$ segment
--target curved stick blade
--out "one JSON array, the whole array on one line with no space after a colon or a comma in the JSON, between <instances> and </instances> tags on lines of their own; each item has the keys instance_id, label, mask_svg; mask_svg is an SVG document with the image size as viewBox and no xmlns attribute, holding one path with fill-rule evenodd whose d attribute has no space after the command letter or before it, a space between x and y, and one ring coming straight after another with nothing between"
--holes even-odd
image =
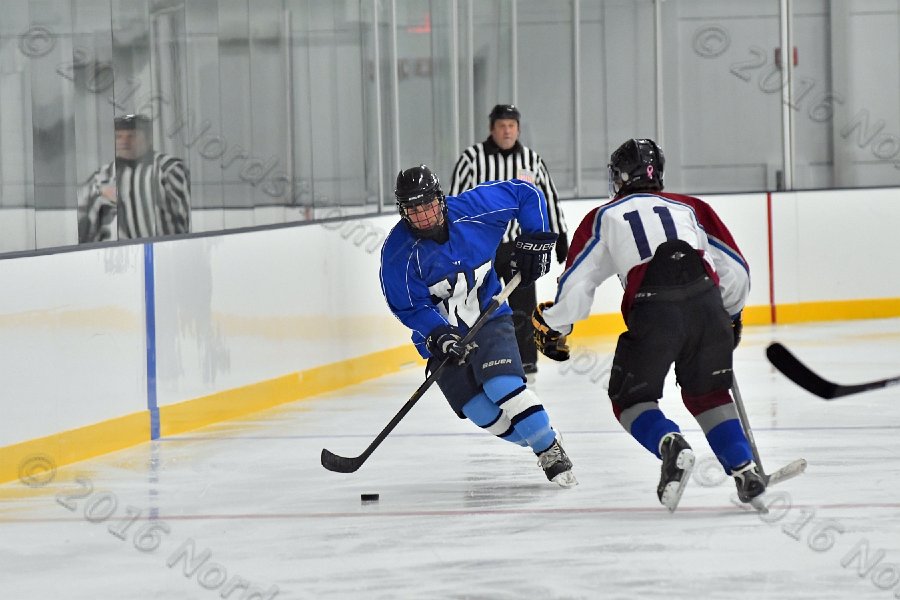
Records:
<instances>
[{"instance_id":1,"label":"curved stick blade","mask_svg":"<svg viewBox=\"0 0 900 600\"><path fill-rule=\"evenodd\" d=\"M356 472L363 462L353 458L348 458L336 455L328 450L323 448L321 454L321 463L323 467L333 472L348 473Z\"/></svg>"},{"instance_id":2,"label":"curved stick blade","mask_svg":"<svg viewBox=\"0 0 900 600\"><path fill-rule=\"evenodd\" d=\"M798 359L782 344L776 342L769 345L766 350L767 358L774 367L789 379L809 392L824 399L833 399L837 394L837 385L820 377Z\"/></svg>"},{"instance_id":3,"label":"curved stick blade","mask_svg":"<svg viewBox=\"0 0 900 600\"><path fill-rule=\"evenodd\" d=\"M794 461L767 476L769 485L774 485L802 474L807 469L807 461L802 458Z\"/></svg>"}]
</instances>

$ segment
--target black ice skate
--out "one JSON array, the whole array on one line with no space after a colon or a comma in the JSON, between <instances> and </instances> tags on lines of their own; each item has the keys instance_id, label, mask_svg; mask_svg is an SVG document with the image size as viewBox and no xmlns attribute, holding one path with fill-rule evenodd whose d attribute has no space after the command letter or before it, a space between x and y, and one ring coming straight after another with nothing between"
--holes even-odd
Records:
<instances>
[{"instance_id":1,"label":"black ice skate","mask_svg":"<svg viewBox=\"0 0 900 600\"><path fill-rule=\"evenodd\" d=\"M538 455L539 464L542 468L549 481L556 483L560 486L565 488L574 487L578 483L572 471L573 464L560 444L558 433L557 438L547 450Z\"/></svg>"},{"instance_id":2,"label":"black ice skate","mask_svg":"<svg viewBox=\"0 0 900 600\"><path fill-rule=\"evenodd\" d=\"M662 461L660 482L657 491L660 502L671 512L675 511L688 481L695 462L695 456L690 446L680 433L672 432L663 437L660 443L660 453Z\"/></svg>"},{"instance_id":3,"label":"black ice skate","mask_svg":"<svg viewBox=\"0 0 900 600\"><path fill-rule=\"evenodd\" d=\"M735 479L738 497L741 502L749 503L759 510L761 509L761 495L766 491L766 482L755 463L750 461L732 470L732 475Z\"/></svg>"}]
</instances>

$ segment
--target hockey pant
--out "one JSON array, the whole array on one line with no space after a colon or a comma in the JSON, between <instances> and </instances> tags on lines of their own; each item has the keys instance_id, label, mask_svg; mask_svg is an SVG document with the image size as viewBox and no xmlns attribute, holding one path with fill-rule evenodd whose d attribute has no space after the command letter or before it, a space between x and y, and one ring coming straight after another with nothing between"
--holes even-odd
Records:
<instances>
[{"instance_id":1,"label":"hockey pant","mask_svg":"<svg viewBox=\"0 0 900 600\"><path fill-rule=\"evenodd\" d=\"M659 458L659 443L666 434L680 431L678 425L666 417L659 407L658 401L662 396L665 377L674 362L677 381L681 387L683 402L702 428L710 445L726 472L751 460L752 454L729 392L731 384L733 340L729 318L722 305L718 289L710 283L694 282L687 286L675 288L674 300L665 300L665 292L656 296L660 301L635 302L628 316L628 330L619 337L609 381L609 394L615 414L621 425L643 446Z\"/></svg>"}]
</instances>

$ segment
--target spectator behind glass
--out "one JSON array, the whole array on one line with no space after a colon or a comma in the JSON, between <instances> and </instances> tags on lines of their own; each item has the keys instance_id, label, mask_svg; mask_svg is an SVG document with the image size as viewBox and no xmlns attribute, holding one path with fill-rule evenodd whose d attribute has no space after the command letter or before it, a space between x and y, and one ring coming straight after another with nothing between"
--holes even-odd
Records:
<instances>
[{"instance_id":1,"label":"spectator behind glass","mask_svg":"<svg viewBox=\"0 0 900 600\"><path fill-rule=\"evenodd\" d=\"M147 116L137 114L115 118L115 141L116 157L114 161L101 167L79 188L77 200L78 212L79 243L169 235L190 232L190 194L189 173L181 159L152 150L152 122Z\"/></svg>"}]
</instances>

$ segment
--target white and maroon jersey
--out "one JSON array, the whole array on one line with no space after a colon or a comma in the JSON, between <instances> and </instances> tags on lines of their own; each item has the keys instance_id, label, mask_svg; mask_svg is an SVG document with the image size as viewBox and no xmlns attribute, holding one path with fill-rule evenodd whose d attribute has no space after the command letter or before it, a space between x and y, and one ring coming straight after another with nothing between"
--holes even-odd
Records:
<instances>
[{"instance_id":1,"label":"white and maroon jersey","mask_svg":"<svg viewBox=\"0 0 900 600\"><path fill-rule=\"evenodd\" d=\"M617 275L625 291L621 310L626 319L635 295L639 288L648 264L658 246L667 240L680 239L694 247L702 257L708 273L718 284L725 308L733 318L743 309L749 290L749 267L731 234L710 206L698 198L663 192L641 192L617 198L590 211L574 233L566 261L566 268L560 279L554 306L544 311L543 315L549 327L568 334L571 325L589 315L593 302L595 289L610 276Z\"/></svg>"}]
</instances>

